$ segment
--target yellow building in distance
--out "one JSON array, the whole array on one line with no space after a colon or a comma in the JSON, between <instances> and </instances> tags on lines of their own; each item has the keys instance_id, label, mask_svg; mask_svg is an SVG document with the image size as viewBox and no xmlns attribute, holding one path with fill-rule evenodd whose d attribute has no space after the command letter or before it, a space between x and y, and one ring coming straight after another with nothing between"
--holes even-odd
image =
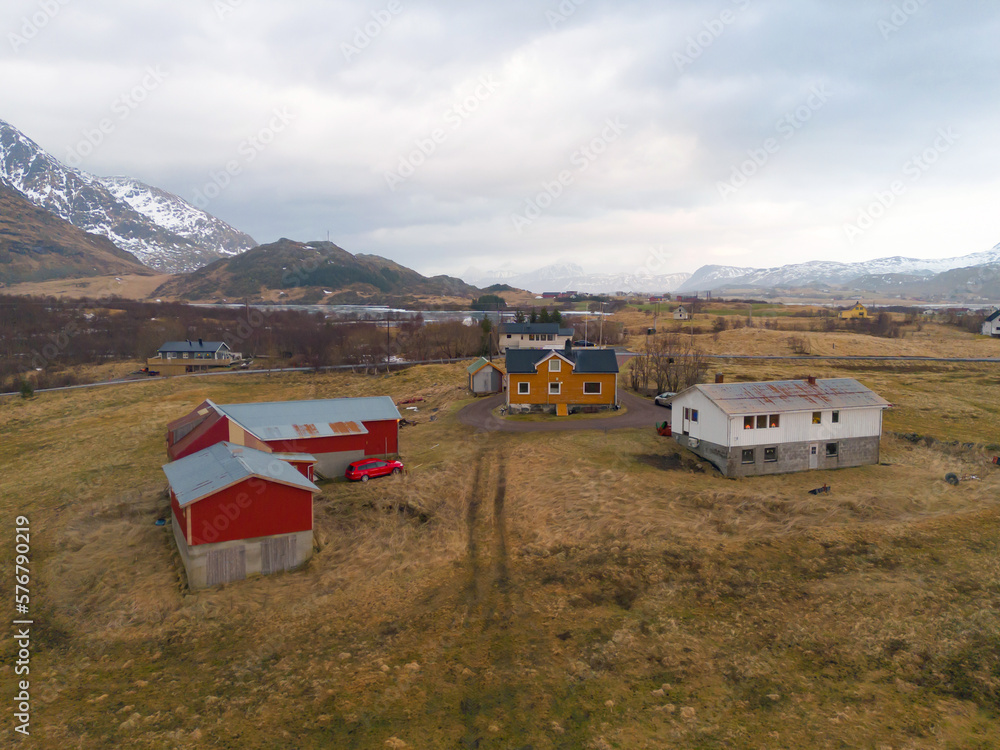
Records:
<instances>
[{"instance_id":1,"label":"yellow building in distance","mask_svg":"<svg viewBox=\"0 0 1000 750\"><path fill-rule=\"evenodd\" d=\"M839 314L839 319L851 319L868 318L868 311L864 305L858 301L854 306L846 310L841 311Z\"/></svg>"}]
</instances>

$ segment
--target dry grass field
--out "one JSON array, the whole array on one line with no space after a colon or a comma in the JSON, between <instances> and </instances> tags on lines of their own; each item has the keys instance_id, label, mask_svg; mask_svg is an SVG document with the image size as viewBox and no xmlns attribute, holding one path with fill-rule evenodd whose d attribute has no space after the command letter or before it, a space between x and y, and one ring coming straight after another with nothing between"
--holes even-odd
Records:
<instances>
[{"instance_id":1,"label":"dry grass field","mask_svg":"<svg viewBox=\"0 0 1000 750\"><path fill-rule=\"evenodd\" d=\"M510 435L476 433L453 418L466 402L462 365L421 367L377 378L345 374L183 378L0 401L4 520L29 515L32 529L33 729L35 746L73 748L794 748L995 748L1000 732L1000 470L988 461L1000 448L1000 374L995 365L784 363L721 366L728 380L852 375L891 400L880 466L728 481L651 429ZM315 506L317 553L300 571L190 593L169 529L152 523L169 512L162 470L165 425L207 397L224 402L376 395L426 398L400 437L407 475L355 485L327 483ZM13 695L12 642L0 646L3 695ZM13 533L0 548L3 575L11 581ZM13 747L11 702L7 700L0 739ZM953 487L942 481L948 471L982 477ZM831 495L807 494L826 481Z\"/></svg>"}]
</instances>

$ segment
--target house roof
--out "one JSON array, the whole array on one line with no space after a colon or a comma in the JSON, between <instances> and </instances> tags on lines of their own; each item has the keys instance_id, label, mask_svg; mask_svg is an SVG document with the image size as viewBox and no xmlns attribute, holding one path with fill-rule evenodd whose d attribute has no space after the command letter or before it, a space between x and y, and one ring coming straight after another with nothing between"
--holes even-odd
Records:
<instances>
[{"instance_id":1,"label":"house roof","mask_svg":"<svg viewBox=\"0 0 1000 750\"><path fill-rule=\"evenodd\" d=\"M985 318L985 322L990 322L997 319L1000 315L1000 309L994 311Z\"/></svg>"},{"instance_id":2,"label":"house roof","mask_svg":"<svg viewBox=\"0 0 1000 750\"><path fill-rule=\"evenodd\" d=\"M572 328L563 328L557 323L505 323L500 326L501 333L508 334L551 334L563 336L571 336L575 333Z\"/></svg>"},{"instance_id":3,"label":"house roof","mask_svg":"<svg viewBox=\"0 0 1000 750\"><path fill-rule=\"evenodd\" d=\"M581 374L606 374L619 372L616 354L613 349L584 348L586 349L573 349L568 352L563 349L542 350L536 349L507 349L505 363L507 372L514 374L530 374L536 372L537 365L543 360L553 356L559 356L573 363L575 372Z\"/></svg>"},{"instance_id":4,"label":"house roof","mask_svg":"<svg viewBox=\"0 0 1000 750\"><path fill-rule=\"evenodd\" d=\"M363 421L400 420L401 416L389 396L373 397L215 405L216 409L227 416L262 440L289 440L307 438L368 434L368 430L363 426Z\"/></svg>"},{"instance_id":5,"label":"house roof","mask_svg":"<svg viewBox=\"0 0 1000 750\"><path fill-rule=\"evenodd\" d=\"M686 393L695 390L700 391L726 414L776 413L798 411L812 411L818 409L844 409L870 407L888 408L890 403L852 378L835 378L831 379L817 379L814 386L805 380L797 380L720 384L701 384L692 386L672 400L677 400Z\"/></svg>"},{"instance_id":6,"label":"house roof","mask_svg":"<svg viewBox=\"0 0 1000 750\"><path fill-rule=\"evenodd\" d=\"M229 348L225 342L219 341L169 341L164 343L157 352L215 353L223 347Z\"/></svg>"},{"instance_id":7,"label":"house roof","mask_svg":"<svg viewBox=\"0 0 1000 750\"><path fill-rule=\"evenodd\" d=\"M221 442L162 467L180 506L184 507L250 477L256 477L316 492L320 491L316 485L307 479L289 463L265 452L227 442ZM298 454L298 460L316 460L305 454Z\"/></svg>"},{"instance_id":8,"label":"house roof","mask_svg":"<svg viewBox=\"0 0 1000 750\"><path fill-rule=\"evenodd\" d=\"M479 357L471 366L467 367L467 371L470 375L475 373L487 366L493 367L502 373L502 368L498 365L490 361L483 357Z\"/></svg>"}]
</instances>

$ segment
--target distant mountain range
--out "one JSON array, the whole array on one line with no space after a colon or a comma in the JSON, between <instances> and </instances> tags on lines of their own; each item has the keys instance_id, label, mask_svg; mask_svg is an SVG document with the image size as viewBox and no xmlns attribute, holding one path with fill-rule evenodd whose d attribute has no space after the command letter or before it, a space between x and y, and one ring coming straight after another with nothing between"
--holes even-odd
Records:
<instances>
[{"instance_id":1,"label":"distant mountain range","mask_svg":"<svg viewBox=\"0 0 1000 750\"><path fill-rule=\"evenodd\" d=\"M0 183L0 283L8 284L43 281L50 279L132 274L152 274L151 270L140 263L135 256L120 249L105 237L87 233L46 210L37 207L17 191Z\"/></svg>"},{"instance_id":2,"label":"distant mountain range","mask_svg":"<svg viewBox=\"0 0 1000 750\"><path fill-rule=\"evenodd\" d=\"M220 258L236 255L257 245L252 238L174 195L128 177L102 178L64 165L13 126L0 119L0 183L17 191L33 204L52 213L86 232L106 237L120 249L130 252L145 265L162 273L174 273L192 270Z\"/></svg>"},{"instance_id":3,"label":"distant mountain range","mask_svg":"<svg viewBox=\"0 0 1000 750\"><path fill-rule=\"evenodd\" d=\"M765 269L711 265L701 267L676 289L682 292L713 291L739 288L856 287L859 279L868 279L869 285L874 278L897 276L930 279L940 274L957 269L1000 264L1000 244L990 250L958 257L939 259L919 259L896 256L855 263L816 261Z\"/></svg>"},{"instance_id":4,"label":"distant mountain range","mask_svg":"<svg viewBox=\"0 0 1000 750\"><path fill-rule=\"evenodd\" d=\"M461 275L465 280L480 286L502 283L537 293L574 290L582 292L612 294L619 291L646 293L682 292L686 293L805 288L886 293L917 296L970 297L1000 298L1000 285L992 281L1000 271L1000 244L990 250L962 256L942 259L919 259L896 256L855 263L816 261L770 268L759 268L711 265L702 266L693 274L655 274L644 269L628 274L588 274L579 265L572 263L557 263L526 273L507 271L484 271L471 267Z\"/></svg>"},{"instance_id":5,"label":"distant mountain range","mask_svg":"<svg viewBox=\"0 0 1000 750\"><path fill-rule=\"evenodd\" d=\"M656 274L643 268L627 274L587 274L579 264L563 262L549 265L527 273L519 273L508 271L483 271L474 267L467 269L461 276L465 281L483 287L500 283L538 293L549 292L576 291L591 294L613 293L619 291L645 293L662 293L674 291L691 275L686 273L666 274Z\"/></svg>"},{"instance_id":6,"label":"distant mountain range","mask_svg":"<svg viewBox=\"0 0 1000 750\"><path fill-rule=\"evenodd\" d=\"M173 296L188 300L251 299L274 298L269 292L278 292L283 301L305 303L404 303L419 296L472 298L480 294L481 290L458 279L446 276L425 277L413 270L379 256L363 254L354 255L332 243L320 241L305 243L282 239L274 243L259 246L237 256L218 260L193 272L176 276L157 289L153 295L160 297Z\"/></svg>"}]
</instances>

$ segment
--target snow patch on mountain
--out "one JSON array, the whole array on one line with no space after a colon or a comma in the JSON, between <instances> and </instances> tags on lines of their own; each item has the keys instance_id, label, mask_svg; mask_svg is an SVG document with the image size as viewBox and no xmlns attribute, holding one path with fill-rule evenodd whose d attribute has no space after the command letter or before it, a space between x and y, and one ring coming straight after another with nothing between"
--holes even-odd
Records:
<instances>
[{"instance_id":1,"label":"snow patch on mountain","mask_svg":"<svg viewBox=\"0 0 1000 750\"><path fill-rule=\"evenodd\" d=\"M127 177L103 178L64 165L10 124L0 120L0 181L19 192L35 205L49 211L85 231L107 237L117 246L132 253L149 267L172 273L192 270L220 258L243 252L257 245L252 238L176 196Z\"/></svg>"}]
</instances>

